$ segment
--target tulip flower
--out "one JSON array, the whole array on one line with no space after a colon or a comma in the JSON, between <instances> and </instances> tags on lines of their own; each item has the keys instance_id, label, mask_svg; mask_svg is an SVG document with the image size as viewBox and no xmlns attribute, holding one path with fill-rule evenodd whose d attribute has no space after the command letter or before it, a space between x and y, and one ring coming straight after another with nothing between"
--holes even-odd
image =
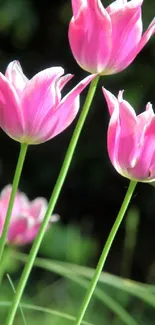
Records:
<instances>
[{"instance_id":1,"label":"tulip flower","mask_svg":"<svg viewBox=\"0 0 155 325\"><path fill-rule=\"evenodd\" d=\"M29 201L29 200L25 194L19 191L17 191L13 208L9 227L8 232L7 241L12 244L21 245L26 244L30 242L34 239L37 234L47 209L47 202L45 198L37 198L33 201ZM11 193L11 185L7 185L2 191L0 197L0 236L1 236L6 215L10 197ZM56 215L52 215L51 222L57 221L59 217Z\"/></svg>"},{"instance_id":2,"label":"tulip flower","mask_svg":"<svg viewBox=\"0 0 155 325\"><path fill-rule=\"evenodd\" d=\"M115 168L121 175L130 179L142 182L151 182L155 181L155 115L153 111L151 103L146 104L146 109L143 113L136 115L135 111L131 105L127 101L123 99L123 91L119 92L118 99L110 92L103 87L103 92L109 109L110 117L111 115L108 130L107 143L109 156L112 163Z\"/></svg>"},{"instance_id":3,"label":"tulip flower","mask_svg":"<svg viewBox=\"0 0 155 325\"><path fill-rule=\"evenodd\" d=\"M108 75L117 73L128 67L145 45L155 31L155 18L152 22L144 34L142 36L142 27L143 29L141 14L141 8L143 0L132 0L128 2L127 0L118 0L113 2L105 9L100 0L72 0L73 17L70 22L69 29L69 42L73 55L77 62L83 69L92 73L97 73L103 75Z\"/></svg>"},{"instance_id":4,"label":"tulip flower","mask_svg":"<svg viewBox=\"0 0 155 325\"><path fill-rule=\"evenodd\" d=\"M13 61L8 65L5 76L0 72L0 127L12 138L22 143L31 144L38 144L49 140L57 135L67 128L71 124L78 112L79 108L79 95L83 90L95 76L89 76L84 79L65 96L61 100L61 92L65 85L74 76L70 74L63 76L64 71L62 67L53 67L42 71L35 75L32 79L28 80L23 73L20 65L17 61Z\"/></svg>"}]
</instances>

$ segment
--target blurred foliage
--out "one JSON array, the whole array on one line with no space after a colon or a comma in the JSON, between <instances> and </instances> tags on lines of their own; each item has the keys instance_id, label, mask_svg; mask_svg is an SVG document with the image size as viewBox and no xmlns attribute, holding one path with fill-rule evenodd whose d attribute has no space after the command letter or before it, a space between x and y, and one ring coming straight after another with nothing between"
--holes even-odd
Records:
<instances>
[{"instance_id":1,"label":"blurred foliage","mask_svg":"<svg viewBox=\"0 0 155 325\"><path fill-rule=\"evenodd\" d=\"M7 0L3 0L5 1L1 1L0 10L0 34L3 35L7 36L10 31L11 33L11 39L13 43L14 46L19 45L16 47L20 48L20 46L25 46L25 45L30 39L33 35L37 27L37 16L34 11L32 7L31 2L26 0L13 0L15 1Z\"/></svg>"},{"instance_id":2,"label":"blurred foliage","mask_svg":"<svg viewBox=\"0 0 155 325\"><path fill-rule=\"evenodd\" d=\"M155 76L155 36L150 41L129 68L119 74L102 78L94 101L75 153L73 161L59 200L56 207L56 211L61 217L61 224L53 225L46 235L40 250L40 256L72 263L95 266L97 260L122 201L128 185L128 181L117 174L109 162L106 146L106 133L109 117L101 89L103 85L115 94L121 89L125 90L124 96L135 108L137 112L142 112L148 100L155 106L154 80ZM30 78L37 72L49 66L62 65L66 71L76 74L71 84L66 86L66 92L79 80L83 78L86 74L76 63L70 51L68 40L68 25L71 15L70 1L57 0L39 2L35 0L0 0L0 71L4 72L7 65L11 60L18 59L21 64L26 75ZM134 206L127 218L120 228L106 264L106 270L115 274L126 274L135 280L155 284L155 243L154 239L155 219L155 192L153 186L139 183L132 201ZM20 188L31 198L42 196L49 198L60 168L75 125L76 120L66 131L47 143L37 146L30 147L26 161L21 181ZM34 268L25 291L23 302L31 304L44 306L64 312L75 315L84 295L84 289L66 278L42 269ZM153 325L155 317L153 308L134 297L113 287L100 284L99 288L113 298L135 318L139 325ZM19 145L7 137L1 130L0 133L1 148L0 155L0 188L11 182L18 155ZM121 325L121 321L98 299L94 297L89 307L86 317L92 323L100 325L112 323ZM43 324L68 325L71 321L63 319L45 312L29 311L23 308L27 324ZM0 281L4 272L8 271L16 288L22 268L21 263L8 260L6 255L6 260L1 267ZM145 0L143 6L144 31L153 17L155 10L155 0ZM0 292L0 301L10 301L14 293L5 275ZM0 324L2 324L7 310L1 307L0 316ZM22 324L22 319L19 311L14 325ZM81 96L81 106L84 101L85 91ZM106 5L110 2L106 0L102 2ZM28 252L28 247L22 250Z\"/></svg>"},{"instance_id":3,"label":"blurred foliage","mask_svg":"<svg viewBox=\"0 0 155 325\"><path fill-rule=\"evenodd\" d=\"M76 243L72 240L73 231L75 235L80 233L80 229L67 226L66 230L64 226L54 224L52 228L57 235L50 238L51 230L47 233L39 253L45 256L50 253L52 259L38 258L36 261L35 266L44 270L44 276L34 278L34 274L38 275L38 271L34 269L33 274L29 281L29 287L31 282L31 278L33 279L33 287L25 292L21 305L22 311L26 324L32 324L37 321L41 325L44 321L46 325L51 323L56 324L68 324L69 320L62 317L70 317L76 314L84 295L84 292L88 286L88 281L92 276L94 270L90 268L78 265L78 261L82 261L84 254L86 265L92 256L92 248L97 246L92 240L88 246L89 239L84 237L78 237L79 249L77 254L78 258L72 256L65 258L64 254L60 253L60 247L63 246L64 250L70 245L74 249ZM119 324L137 325L142 324L154 325L153 319L155 316L155 311L154 288L127 280L122 279L104 272L100 278L98 287L95 291L95 293L87 312L86 319L90 324L103 324L103 318L107 325L112 321L114 325L117 320ZM10 248L6 248L5 261L2 262L3 268L0 268L2 278L2 269L5 276L1 285L0 298L1 321L3 322L5 318L8 304L18 283L18 276L21 266L20 261L26 261L26 255L19 253L15 249L15 247ZM16 325L23 323L21 312L19 309L15 322ZM64 243L64 237L65 229L68 233L68 244ZM48 245L55 247L54 256L49 251ZM87 259L84 249L87 245ZM9 273L9 281L5 273ZM61 262L60 254L62 258Z\"/></svg>"},{"instance_id":4,"label":"blurred foliage","mask_svg":"<svg viewBox=\"0 0 155 325\"><path fill-rule=\"evenodd\" d=\"M84 264L90 259L91 261L94 256L97 250L97 245L92 239L84 237L84 239L82 235L79 228L74 226L61 226L55 223L48 232L43 240L40 248L40 252L45 256L60 259L58 260L68 261L79 264Z\"/></svg>"}]
</instances>

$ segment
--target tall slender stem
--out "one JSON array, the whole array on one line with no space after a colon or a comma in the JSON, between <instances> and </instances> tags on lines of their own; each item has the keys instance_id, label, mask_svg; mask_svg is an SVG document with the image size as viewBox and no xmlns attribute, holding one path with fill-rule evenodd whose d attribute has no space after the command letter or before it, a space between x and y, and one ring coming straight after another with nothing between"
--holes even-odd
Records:
<instances>
[{"instance_id":1,"label":"tall slender stem","mask_svg":"<svg viewBox=\"0 0 155 325\"><path fill-rule=\"evenodd\" d=\"M28 259L27 264L26 264L22 274L11 306L9 312L5 325L12 325L14 320L15 315L23 292L28 278L30 273L36 256L38 251L49 221L54 208L58 198L69 168L79 137L90 107L92 100L94 96L99 78L99 76L95 76L97 77L91 82L87 96L82 110L71 140L68 149L61 169L56 183L49 202L48 208L41 226L36 238L31 249Z\"/></svg>"},{"instance_id":2,"label":"tall slender stem","mask_svg":"<svg viewBox=\"0 0 155 325\"><path fill-rule=\"evenodd\" d=\"M8 207L4 225L3 228L3 230L0 241L0 263L2 258L2 257L6 241L7 237L8 229L10 221L12 211L15 198L19 182L23 166L25 159L26 154L28 147L28 145L23 143L22 145L21 143L20 151L16 168L12 185L12 189L11 193Z\"/></svg>"},{"instance_id":3,"label":"tall slender stem","mask_svg":"<svg viewBox=\"0 0 155 325\"><path fill-rule=\"evenodd\" d=\"M94 291L101 273L107 257L115 237L127 209L133 193L136 186L137 182L131 180L126 194L119 212L112 228L110 232L104 247L97 266L93 277L90 283L90 285L86 294L83 302L80 309L75 322L75 325L80 325L81 323L89 303Z\"/></svg>"}]
</instances>

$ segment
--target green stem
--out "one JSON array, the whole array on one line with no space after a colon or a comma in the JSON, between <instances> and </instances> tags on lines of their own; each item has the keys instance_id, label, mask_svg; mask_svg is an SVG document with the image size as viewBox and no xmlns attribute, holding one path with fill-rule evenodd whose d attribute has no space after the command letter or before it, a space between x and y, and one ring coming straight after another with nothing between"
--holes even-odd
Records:
<instances>
[{"instance_id":1,"label":"green stem","mask_svg":"<svg viewBox=\"0 0 155 325\"><path fill-rule=\"evenodd\" d=\"M21 144L20 151L16 168L13 181L11 194L10 197L9 203L6 216L4 225L3 230L0 241L0 263L2 258L2 257L6 241L7 237L8 229L10 221L12 211L16 194L20 178L23 166L25 159L26 154L28 146L27 144Z\"/></svg>"},{"instance_id":2,"label":"green stem","mask_svg":"<svg viewBox=\"0 0 155 325\"><path fill-rule=\"evenodd\" d=\"M89 303L94 291L101 273L107 257L113 242L116 234L122 221L124 216L127 209L133 193L136 186L137 182L134 181L130 181L129 187L126 194L119 212L112 228L110 232L104 247L97 266L93 277L90 283L90 285L86 294L83 302L80 309L75 322L75 325L80 325L81 323Z\"/></svg>"},{"instance_id":3,"label":"green stem","mask_svg":"<svg viewBox=\"0 0 155 325\"><path fill-rule=\"evenodd\" d=\"M47 210L39 231L31 249L28 259L27 264L26 264L20 279L11 307L9 311L8 317L5 325L12 325L20 300L30 273L33 266L34 261L40 246L42 240L55 206L68 171L79 137L86 118L93 98L96 90L97 84L99 79L98 75L91 83L89 89L85 102L78 121L74 131L61 169L56 183L51 196Z\"/></svg>"}]
</instances>

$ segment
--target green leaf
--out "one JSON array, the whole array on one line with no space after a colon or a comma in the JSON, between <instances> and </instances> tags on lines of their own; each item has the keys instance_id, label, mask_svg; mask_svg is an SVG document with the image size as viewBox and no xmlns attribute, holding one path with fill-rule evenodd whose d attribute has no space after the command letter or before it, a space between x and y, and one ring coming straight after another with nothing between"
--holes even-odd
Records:
<instances>
[{"instance_id":1,"label":"green leaf","mask_svg":"<svg viewBox=\"0 0 155 325\"><path fill-rule=\"evenodd\" d=\"M69 314L63 313L53 309L40 306L27 304L23 303L20 304L21 307L26 309L31 310L42 312L54 315L54 316L58 316L58 317L72 321L75 321L76 319L75 317ZM11 301L0 301L0 307L9 307L11 305ZM82 324L85 325L94 325L91 323L86 321L82 321Z\"/></svg>"},{"instance_id":2,"label":"green leaf","mask_svg":"<svg viewBox=\"0 0 155 325\"><path fill-rule=\"evenodd\" d=\"M87 289L89 285L89 281L83 277L81 277L68 268L64 265L68 263L64 263L63 267L63 263L53 262L49 261L45 259L37 258L35 261L34 265L56 273L69 279L80 285L82 287L86 289ZM94 296L104 303L107 308L108 308L122 320L124 324L131 325L138 325L138 323L134 319L122 306L106 293L101 290L100 288L96 288L94 294ZM27 258L28 257L24 254L18 253L15 252L15 257L21 260L21 261L26 262Z\"/></svg>"}]
</instances>

